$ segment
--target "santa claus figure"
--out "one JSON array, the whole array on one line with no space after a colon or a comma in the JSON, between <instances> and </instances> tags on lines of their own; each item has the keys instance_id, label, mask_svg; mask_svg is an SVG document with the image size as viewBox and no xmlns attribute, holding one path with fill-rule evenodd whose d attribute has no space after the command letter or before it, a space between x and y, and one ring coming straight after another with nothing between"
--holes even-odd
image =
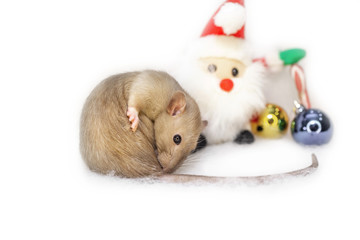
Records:
<instances>
[{"instance_id":1,"label":"santa claus figure","mask_svg":"<svg viewBox=\"0 0 360 240\"><path fill-rule=\"evenodd\" d=\"M251 143L255 140L249 129L249 122L252 117L265 108L265 100L263 90L264 71L267 69L278 70L285 64L279 53L274 55L254 60L251 55L244 36L245 22L244 0L228 0L219 7L206 26L199 40L192 44L174 75L187 92L196 100L201 110L202 118L208 120L208 124L203 133L201 146L205 143L214 144L232 141L239 143Z\"/></svg>"}]
</instances>

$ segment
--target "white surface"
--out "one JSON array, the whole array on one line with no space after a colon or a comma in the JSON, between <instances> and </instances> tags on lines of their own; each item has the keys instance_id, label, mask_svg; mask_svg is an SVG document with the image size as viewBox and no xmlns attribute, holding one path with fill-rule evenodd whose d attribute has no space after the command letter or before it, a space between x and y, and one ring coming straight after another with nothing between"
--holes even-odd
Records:
<instances>
[{"instance_id":1,"label":"white surface","mask_svg":"<svg viewBox=\"0 0 360 240\"><path fill-rule=\"evenodd\" d=\"M91 90L100 80L114 73L149 68L166 70L188 42L198 37L210 17L223 1L217 0L177 1L156 0L150 1L5 1L0 2L0 131L0 239L251 239L358 239L360 235L358 230L359 206L360 159L358 145L360 115L357 102L359 90L358 58L360 38L358 34L359 6L358 1L311 1L259 0L247 1L247 39L257 46L259 56L277 48L302 47L309 52L303 64L306 72L309 92L312 104L328 113L336 128L331 144L313 148L303 147L292 141L289 135L278 141L259 140L251 146L238 146L233 144L211 147L192 159L193 165L186 165L185 171L221 175L258 175L292 170L310 165L310 152L316 153L320 162L319 170L311 176L264 186L182 186L162 184L147 184L98 175L89 172L82 162L78 149L79 118L83 102ZM286 73L271 77L267 93L269 99L289 109L294 93Z\"/></svg>"}]
</instances>

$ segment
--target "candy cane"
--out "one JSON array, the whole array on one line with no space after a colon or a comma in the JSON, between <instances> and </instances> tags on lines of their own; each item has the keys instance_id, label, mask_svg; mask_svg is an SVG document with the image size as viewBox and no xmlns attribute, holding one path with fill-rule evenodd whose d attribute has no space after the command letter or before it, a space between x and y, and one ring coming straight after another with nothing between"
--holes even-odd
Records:
<instances>
[{"instance_id":1,"label":"candy cane","mask_svg":"<svg viewBox=\"0 0 360 240\"><path fill-rule=\"evenodd\" d=\"M301 104L307 108L311 108L310 102L308 94L306 87L305 76L304 71L301 66L297 65L299 64L295 64L290 67L291 76L295 82L298 93L299 99Z\"/></svg>"}]
</instances>

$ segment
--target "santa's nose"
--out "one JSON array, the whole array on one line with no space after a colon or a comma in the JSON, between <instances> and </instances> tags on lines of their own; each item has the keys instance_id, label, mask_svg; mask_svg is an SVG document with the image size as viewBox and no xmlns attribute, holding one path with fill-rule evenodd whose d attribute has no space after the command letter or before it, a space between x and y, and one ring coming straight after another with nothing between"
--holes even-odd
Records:
<instances>
[{"instance_id":1,"label":"santa's nose","mask_svg":"<svg viewBox=\"0 0 360 240\"><path fill-rule=\"evenodd\" d=\"M227 92L230 92L233 88L234 84L232 80L230 79L223 79L220 83L220 88L223 90Z\"/></svg>"}]
</instances>

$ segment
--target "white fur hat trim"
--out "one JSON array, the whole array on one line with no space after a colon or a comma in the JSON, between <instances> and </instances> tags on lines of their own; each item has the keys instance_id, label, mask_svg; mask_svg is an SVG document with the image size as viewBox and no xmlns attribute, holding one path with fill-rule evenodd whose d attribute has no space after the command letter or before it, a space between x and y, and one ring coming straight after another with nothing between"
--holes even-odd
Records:
<instances>
[{"instance_id":1,"label":"white fur hat trim","mask_svg":"<svg viewBox=\"0 0 360 240\"><path fill-rule=\"evenodd\" d=\"M210 36L203 37L194 42L189 50L188 54L192 55L197 58L212 57L226 58L238 60L242 61L243 63L247 65L251 64L252 60L249 56L250 56L248 43L243 39L231 36L227 36L209 35Z\"/></svg>"}]
</instances>

